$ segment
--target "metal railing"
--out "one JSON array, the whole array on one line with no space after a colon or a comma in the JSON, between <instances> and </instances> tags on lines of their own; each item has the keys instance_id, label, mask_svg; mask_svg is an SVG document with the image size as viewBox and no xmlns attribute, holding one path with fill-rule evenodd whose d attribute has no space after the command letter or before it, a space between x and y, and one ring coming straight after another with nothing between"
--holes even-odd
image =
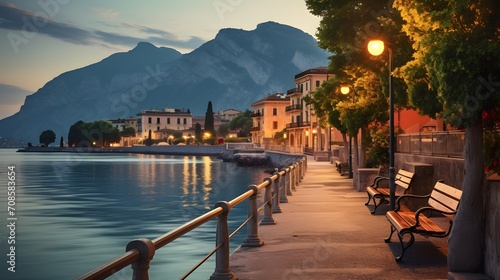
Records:
<instances>
[{"instance_id":1,"label":"metal railing","mask_svg":"<svg viewBox=\"0 0 500 280\"><path fill-rule=\"evenodd\" d=\"M300 122L290 123L286 124L286 128L290 128L303 127L310 127L311 123L308 121L303 121L305 122Z\"/></svg>"},{"instance_id":2,"label":"metal railing","mask_svg":"<svg viewBox=\"0 0 500 280\"><path fill-rule=\"evenodd\" d=\"M292 105L286 106L285 111L287 112L295 110L300 110L302 109L302 105L300 104L294 104Z\"/></svg>"},{"instance_id":3,"label":"metal railing","mask_svg":"<svg viewBox=\"0 0 500 280\"><path fill-rule=\"evenodd\" d=\"M465 140L465 132L461 131L445 131L443 132L432 132L412 134L405 134L397 135L397 140L396 144L398 153L403 153L423 155L454 157L462 158Z\"/></svg>"},{"instance_id":4,"label":"metal railing","mask_svg":"<svg viewBox=\"0 0 500 280\"><path fill-rule=\"evenodd\" d=\"M210 279L230 279L234 277L230 269L230 249L229 240L246 225L248 234L240 246L247 247L255 247L262 246L263 242L258 234L259 218L258 211L265 210L260 225L276 225L272 213L281 213L280 203L288 202L287 196L292 195L292 190L297 186L304 176L307 168L307 162L305 158L278 172L277 168L272 176L264 178L263 182L258 185L248 185L248 191L228 202L224 201L217 202L212 210L153 240L145 239L139 239L133 240L126 245L126 253L81 276L77 280L92 280L103 279L110 276L124 268L130 265L133 271L132 280L149 280L148 268L157 250L213 219L218 218L216 234L216 247L179 279L185 279L215 253L215 269ZM231 209L247 199L249 200L248 217L233 233L229 234L228 215ZM257 195L261 189L265 189L264 202L259 208L257 205Z\"/></svg>"}]
</instances>

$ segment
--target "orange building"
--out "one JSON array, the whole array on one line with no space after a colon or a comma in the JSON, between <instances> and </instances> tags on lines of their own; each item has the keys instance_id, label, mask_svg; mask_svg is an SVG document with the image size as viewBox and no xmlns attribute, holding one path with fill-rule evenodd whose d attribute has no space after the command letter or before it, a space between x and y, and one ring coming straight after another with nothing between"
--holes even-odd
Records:
<instances>
[{"instance_id":1,"label":"orange building","mask_svg":"<svg viewBox=\"0 0 500 280\"><path fill-rule=\"evenodd\" d=\"M275 93L255 102L251 104L253 110L252 117L252 126L251 130L252 138L252 143L262 145L268 139L272 139L275 133L281 131L286 128L287 119L286 108L289 104L290 98L283 93Z\"/></svg>"}]
</instances>

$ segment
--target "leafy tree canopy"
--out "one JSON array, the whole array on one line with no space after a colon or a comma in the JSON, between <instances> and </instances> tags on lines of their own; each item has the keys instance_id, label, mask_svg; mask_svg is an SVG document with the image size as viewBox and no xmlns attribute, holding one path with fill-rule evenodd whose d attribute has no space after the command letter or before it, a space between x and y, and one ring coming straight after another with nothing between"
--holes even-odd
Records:
<instances>
[{"instance_id":1,"label":"leafy tree canopy","mask_svg":"<svg viewBox=\"0 0 500 280\"><path fill-rule=\"evenodd\" d=\"M56 138L54 131L50 130L45 130L47 131L43 131L39 137L39 141L40 143L46 145L44 146L49 146L49 144L54 143Z\"/></svg>"}]
</instances>

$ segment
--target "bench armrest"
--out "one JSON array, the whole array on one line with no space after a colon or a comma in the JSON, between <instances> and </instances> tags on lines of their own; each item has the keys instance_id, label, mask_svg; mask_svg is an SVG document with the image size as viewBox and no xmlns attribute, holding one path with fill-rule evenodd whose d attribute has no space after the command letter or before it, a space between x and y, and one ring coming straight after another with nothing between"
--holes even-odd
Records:
<instances>
[{"instance_id":1,"label":"bench armrest","mask_svg":"<svg viewBox=\"0 0 500 280\"><path fill-rule=\"evenodd\" d=\"M397 212L400 208L400 206L401 200L406 198L413 199L413 198L418 199L428 199L430 196L430 194L426 195L418 195L408 194L404 194L397 198L396 203L395 210L393 211Z\"/></svg>"},{"instance_id":2,"label":"bench armrest","mask_svg":"<svg viewBox=\"0 0 500 280\"><path fill-rule=\"evenodd\" d=\"M426 211L434 212L438 212L444 214L451 215L456 214L457 211L446 211L440 210L430 206L426 206L418 209L415 213L415 224L410 226L412 227L410 228L415 228L419 226L420 225L419 220L419 216L425 212Z\"/></svg>"},{"instance_id":3,"label":"bench armrest","mask_svg":"<svg viewBox=\"0 0 500 280\"><path fill-rule=\"evenodd\" d=\"M383 180L389 180L389 178L388 177L380 176L376 176L374 179L372 184L371 187L375 189L378 188L378 183Z\"/></svg>"}]
</instances>

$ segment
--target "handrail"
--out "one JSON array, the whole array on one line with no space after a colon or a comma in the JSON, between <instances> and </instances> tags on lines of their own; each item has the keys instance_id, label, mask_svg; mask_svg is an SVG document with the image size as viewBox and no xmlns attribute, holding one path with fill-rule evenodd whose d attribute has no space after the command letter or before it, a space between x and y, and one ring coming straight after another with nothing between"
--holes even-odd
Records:
<instances>
[{"instance_id":1,"label":"handrail","mask_svg":"<svg viewBox=\"0 0 500 280\"><path fill-rule=\"evenodd\" d=\"M228 202L223 201L217 202L212 210L152 240L142 239L133 240L127 244L127 252L76 279L81 280L94 280L106 278L126 267L132 265L134 280L149 280L148 274L149 264L157 250L213 219L218 218L216 234L217 238L215 248L191 269L180 278L185 279L215 253L216 257L216 265L213 278L233 276L229 267L229 240L246 225L247 229L247 236L241 246L262 246L263 242L258 235L258 211L264 209L264 216L259 225L269 225L276 224L271 214L281 212L279 202L286 202L286 199L280 197L289 195L304 175L307 167L307 162L304 158L281 171L276 170L272 176L266 178L259 185L250 185L247 191ZM229 234L228 229L228 214L232 208L249 198L248 218L233 233ZM265 197L263 205L257 209L257 194L265 188Z\"/></svg>"},{"instance_id":2,"label":"handrail","mask_svg":"<svg viewBox=\"0 0 500 280\"><path fill-rule=\"evenodd\" d=\"M398 153L402 153L426 155L452 157L460 158L463 157L463 151L465 140L465 132L461 131L444 131L440 132L426 132L407 134L403 134L397 135L396 149Z\"/></svg>"}]
</instances>

